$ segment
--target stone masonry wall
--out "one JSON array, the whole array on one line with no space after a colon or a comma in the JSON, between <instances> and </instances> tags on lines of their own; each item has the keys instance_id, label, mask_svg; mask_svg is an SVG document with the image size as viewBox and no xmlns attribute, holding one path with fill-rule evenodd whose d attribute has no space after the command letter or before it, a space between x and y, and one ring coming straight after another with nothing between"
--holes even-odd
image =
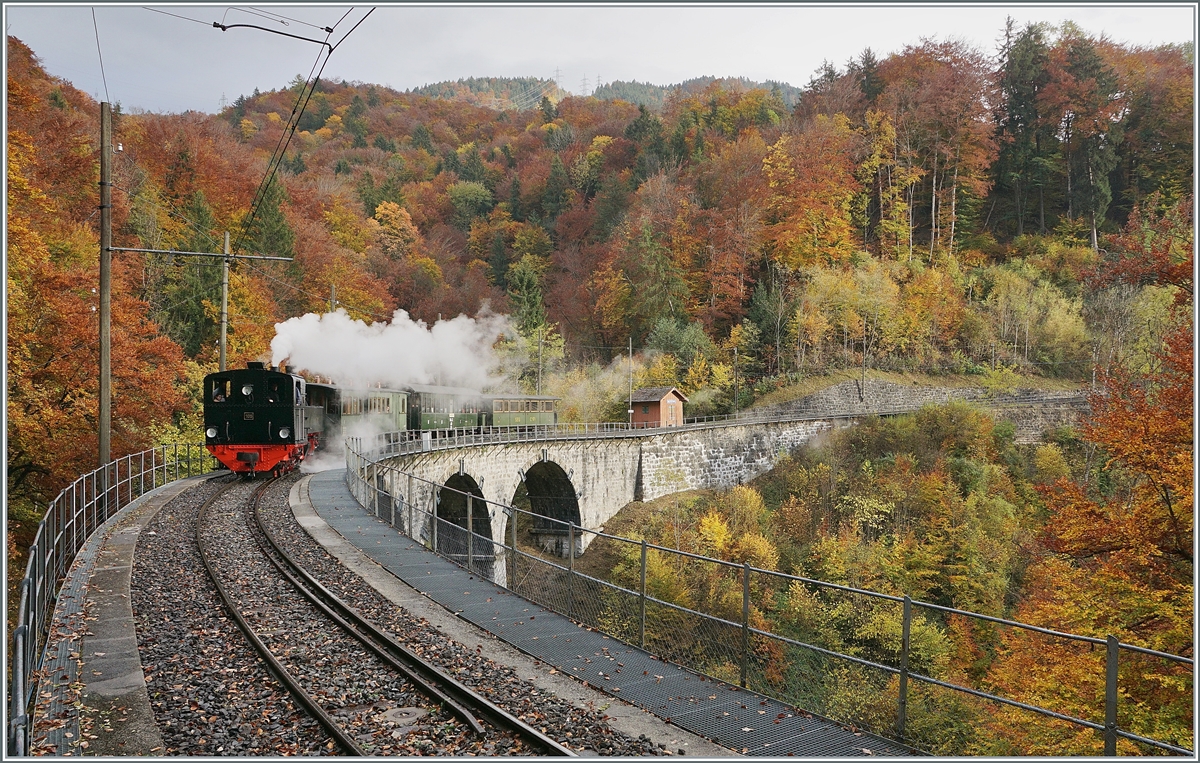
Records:
<instances>
[{"instance_id":1,"label":"stone masonry wall","mask_svg":"<svg viewBox=\"0 0 1200 763\"><path fill-rule=\"evenodd\" d=\"M992 410L997 418L1012 421L1016 426L1016 442L1027 443L1040 441L1045 431L1058 426L1075 423L1088 408L1082 393L1074 391L1052 391L1021 389L1011 393L992 395L984 388L962 388L907 385L868 378L863 387L858 380L845 381L814 394L785 403L751 409L749 413L767 415L865 415L893 413L916 410L927 404L939 404L955 400L964 400Z\"/></svg>"},{"instance_id":2,"label":"stone masonry wall","mask_svg":"<svg viewBox=\"0 0 1200 763\"><path fill-rule=\"evenodd\" d=\"M835 427L849 425L850 420L808 420L799 422L763 423L664 433L645 439L642 446L643 500L649 500L683 490L703 488L728 488L742 483L770 470L781 455L792 451Z\"/></svg>"}]
</instances>

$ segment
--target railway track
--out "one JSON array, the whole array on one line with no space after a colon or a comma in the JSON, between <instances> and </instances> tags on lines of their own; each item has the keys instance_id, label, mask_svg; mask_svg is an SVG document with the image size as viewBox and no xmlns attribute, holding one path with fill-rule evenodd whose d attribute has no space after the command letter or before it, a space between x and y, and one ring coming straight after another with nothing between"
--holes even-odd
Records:
<instances>
[{"instance_id":1,"label":"railway track","mask_svg":"<svg viewBox=\"0 0 1200 763\"><path fill-rule=\"evenodd\" d=\"M329 745L354 756L416 752L574 756L572 751L414 653L356 611L313 577L282 548L260 516L259 502L273 481L256 483L232 482L202 505L195 524L196 547L225 607L278 679L329 735ZM320 634L319 639L299 638L298 634Z\"/></svg>"}]
</instances>

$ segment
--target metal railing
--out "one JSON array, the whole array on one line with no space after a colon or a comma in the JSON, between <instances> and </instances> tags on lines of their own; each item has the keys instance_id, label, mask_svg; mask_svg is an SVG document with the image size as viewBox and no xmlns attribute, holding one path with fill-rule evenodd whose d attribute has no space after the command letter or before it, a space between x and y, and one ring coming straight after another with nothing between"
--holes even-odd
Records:
<instances>
[{"instance_id":1,"label":"metal railing","mask_svg":"<svg viewBox=\"0 0 1200 763\"><path fill-rule=\"evenodd\" d=\"M1114 637L1100 638L1064 633L1006 619L734 563L596 531L491 501L424 479L381 461L393 451L365 449L361 440L347 440L347 484L355 498L373 514L447 558L529 600L680 665L838 720L916 745L937 743L913 724L912 699L917 696L923 728L939 727L930 709L937 704L936 691L949 692L961 702L979 700L1102 734L1104 755L1116 755L1119 738L1182 756L1194 754L1185 747L1133 733L1118 725L1119 661L1136 655L1174 665L1180 680L1192 681L1193 659L1120 642ZM912 641L913 628L933 628L938 618L950 616L1021 631L1089 649L1104 646L1101 711L1104 720L1080 718L930 675ZM830 609L840 608L858 622L899 626L891 647L883 649L819 643L820 629L787 624L778 617L768 630L762 613L773 610L796 586L803 597L823 598ZM887 722L835 707L821 706L820 688L846 679L862 681L877 709L883 696L895 702ZM474 517L473 505L482 500L503 537L492 537L492 522L481 528L478 519L468 519L465 527L437 515L446 493L456 493L468 502L467 518ZM665 567L673 574L653 576L660 587L664 580L703 580L707 593L686 606L671 600L670 592L648 589L648 571ZM577 554L600 539L609 544L608 555L620 560L606 580L577 570ZM530 543L554 550L547 554L521 549L519 533Z\"/></svg>"},{"instance_id":2,"label":"metal railing","mask_svg":"<svg viewBox=\"0 0 1200 763\"><path fill-rule=\"evenodd\" d=\"M400 455L481 445L530 441L594 439L608 439L651 436L683 431L736 426L821 420L856 419L871 415L886 416L901 415L918 411L926 402L866 410L825 411L820 413L757 413L753 410L736 414L686 418L682 425L666 427L650 423L604 422L596 423L566 423L519 426L474 427L433 430L402 430L378 434L372 438L372 450L385 455ZM968 403L995 408L1016 407L1041 404L1086 405L1087 397L1078 395L1062 396L1029 393L989 399L963 399Z\"/></svg>"},{"instance_id":3,"label":"metal railing","mask_svg":"<svg viewBox=\"0 0 1200 763\"><path fill-rule=\"evenodd\" d=\"M8 686L8 755L20 756L28 755L34 719L30 709L36 687L36 679L44 661L50 626L60 587L77 554L93 533L118 511L145 493L173 481L211 471L217 464L201 444L177 444L163 446L118 458L104 467L79 477L53 500L39 525L29 550L26 571L19 588L19 607L9 653L10 679Z\"/></svg>"}]
</instances>

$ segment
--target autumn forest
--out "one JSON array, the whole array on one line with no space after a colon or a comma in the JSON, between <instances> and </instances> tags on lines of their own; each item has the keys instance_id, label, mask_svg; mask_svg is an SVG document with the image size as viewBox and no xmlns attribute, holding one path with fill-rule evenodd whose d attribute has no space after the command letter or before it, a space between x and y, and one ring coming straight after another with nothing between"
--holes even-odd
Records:
<instances>
[{"instance_id":1,"label":"autumn forest","mask_svg":"<svg viewBox=\"0 0 1200 763\"><path fill-rule=\"evenodd\" d=\"M688 415L722 414L843 372L940 377L960 386L1082 388L1091 395L1091 415L1078 427L1053 431L1040 446L1014 445L1011 429L964 405L869 423L791 457L769 475L732 493L688 497L629 533L691 551L1025 622L1191 656L1193 638L1193 47L1132 48L1081 31L1010 22L990 51L951 41L921 40L880 56L868 49L821 67L804 86L704 77L670 87L618 82L579 98L537 79L480 78L402 92L359 82L297 80L273 90L242 95L219 114L115 112L114 246L218 253L229 230L235 251L290 258L291 262L241 261L230 275L229 365L267 357L276 321L336 306L361 321L387 321L398 308L423 321L490 312L510 315L513 331L498 347L513 386L562 396L564 420L623 420L630 343L637 384L679 386L691 399ZM42 68L34 50L9 37L7 93L7 458L9 582L44 504L75 476L96 467L98 103ZM118 252L113 262L114 455L199 437L198 380L216 368L221 269L195 259ZM1103 654L1051 649L1029 636L969 625L953 617L921 624L924 671L1083 717L1094 715L1096 686L1072 678L1100 665ZM948 754L1095 754L1097 734L1064 725L1037 730L1007 712L987 712L963 702L926 731L928 749ZM766 621L874 660L894 651L894 622L868 626L810 591L791 590L759 615ZM1130 665L1122 725L1139 734L1192 746L1191 679L1163 666ZM873 697L833 688L818 700L869 722ZM678 597L697 596L701 582L662 571ZM286 142L277 170L268 160ZM1147 750L1122 740L1122 753Z\"/></svg>"}]
</instances>

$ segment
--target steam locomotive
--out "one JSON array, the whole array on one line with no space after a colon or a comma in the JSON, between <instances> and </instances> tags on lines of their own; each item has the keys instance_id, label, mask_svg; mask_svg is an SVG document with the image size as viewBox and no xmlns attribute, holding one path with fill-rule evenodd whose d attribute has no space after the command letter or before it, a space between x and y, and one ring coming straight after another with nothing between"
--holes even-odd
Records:
<instances>
[{"instance_id":1,"label":"steam locomotive","mask_svg":"<svg viewBox=\"0 0 1200 763\"><path fill-rule=\"evenodd\" d=\"M525 427L557 423L556 397L513 394L487 394L465 388L411 384L395 388L345 388L329 383L313 383L280 367L270 367L260 362L248 362L246 368L208 374L203 381L205 445L216 459L233 472L250 476L262 473L280 474L289 471L319 448L326 448L348 431L430 431L434 437L441 430L476 430L486 427Z\"/></svg>"}]
</instances>

